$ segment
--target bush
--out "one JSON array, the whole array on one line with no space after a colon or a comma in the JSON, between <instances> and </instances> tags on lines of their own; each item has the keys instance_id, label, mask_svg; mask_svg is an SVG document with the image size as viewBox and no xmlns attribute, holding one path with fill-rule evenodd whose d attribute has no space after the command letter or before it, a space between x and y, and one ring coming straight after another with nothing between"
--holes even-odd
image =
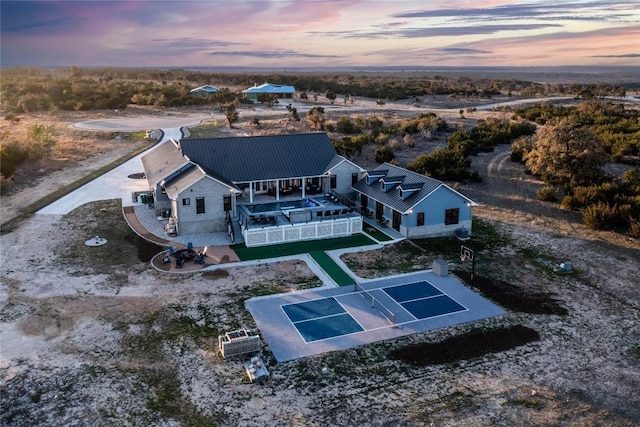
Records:
<instances>
[{"instance_id":1,"label":"bush","mask_svg":"<svg viewBox=\"0 0 640 427\"><path fill-rule=\"evenodd\" d=\"M355 126L350 117L346 116L342 116L339 120L336 126L338 132L345 134L352 134L360 132L359 128Z\"/></svg>"},{"instance_id":2,"label":"bush","mask_svg":"<svg viewBox=\"0 0 640 427\"><path fill-rule=\"evenodd\" d=\"M583 213L583 223L591 229L596 230L600 230L604 228L606 224L606 219L609 209L608 205L601 203L591 205L586 208Z\"/></svg>"},{"instance_id":3,"label":"bush","mask_svg":"<svg viewBox=\"0 0 640 427\"><path fill-rule=\"evenodd\" d=\"M524 164L524 156L532 149L533 145L533 141L531 137L521 136L512 144L511 157L511 161L520 163Z\"/></svg>"},{"instance_id":4,"label":"bush","mask_svg":"<svg viewBox=\"0 0 640 427\"><path fill-rule=\"evenodd\" d=\"M7 144L3 144L0 150L0 172L3 177L8 178L12 177L17 166L18 166L29 158L29 152L25 145L18 142L11 142Z\"/></svg>"},{"instance_id":5,"label":"bush","mask_svg":"<svg viewBox=\"0 0 640 427\"><path fill-rule=\"evenodd\" d=\"M636 238L640 238L640 220L630 217L629 222L629 229L627 233L630 237Z\"/></svg>"},{"instance_id":6,"label":"bush","mask_svg":"<svg viewBox=\"0 0 640 427\"><path fill-rule=\"evenodd\" d=\"M630 209L630 205L611 205L607 203L600 202L589 206L583 211L583 222L588 227L595 230L609 229L628 225L627 221L628 221Z\"/></svg>"},{"instance_id":7,"label":"bush","mask_svg":"<svg viewBox=\"0 0 640 427\"><path fill-rule=\"evenodd\" d=\"M390 162L391 160L395 158L393 151L390 147L386 145L382 145L375 150L375 161L378 163Z\"/></svg>"},{"instance_id":8,"label":"bush","mask_svg":"<svg viewBox=\"0 0 640 427\"><path fill-rule=\"evenodd\" d=\"M538 199L542 201L553 202L557 202L558 200L557 194L555 188L551 186L544 186L537 191L537 195Z\"/></svg>"}]
</instances>

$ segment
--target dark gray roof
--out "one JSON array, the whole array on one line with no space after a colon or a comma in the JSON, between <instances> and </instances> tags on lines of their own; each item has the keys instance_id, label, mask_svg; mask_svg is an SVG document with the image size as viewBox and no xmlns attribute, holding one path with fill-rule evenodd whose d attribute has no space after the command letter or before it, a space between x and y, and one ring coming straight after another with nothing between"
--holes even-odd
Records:
<instances>
[{"instance_id":1,"label":"dark gray roof","mask_svg":"<svg viewBox=\"0 0 640 427\"><path fill-rule=\"evenodd\" d=\"M402 175L390 176L386 176L386 175L381 178L381 181L383 181L386 183L401 183L406 177Z\"/></svg>"},{"instance_id":2,"label":"dark gray roof","mask_svg":"<svg viewBox=\"0 0 640 427\"><path fill-rule=\"evenodd\" d=\"M385 175L382 180L393 182L398 182L398 177L404 177L401 184L392 189L385 192L381 189L381 185L378 180L370 185L366 183L366 179L362 179L352 186L357 191L399 212L406 212L411 209L418 203L438 188L446 184L434 179L405 169L400 167L386 163L381 165L373 171L369 171L372 176L384 171ZM412 194L408 196L403 200L400 196L398 189L400 186L404 189L418 189Z\"/></svg>"},{"instance_id":3,"label":"dark gray roof","mask_svg":"<svg viewBox=\"0 0 640 427\"><path fill-rule=\"evenodd\" d=\"M188 162L182 155L179 149L172 140L167 140L142 157L141 159L150 188L154 187L157 183L165 179L173 172L179 169Z\"/></svg>"},{"instance_id":4,"label":"dark gray roof","mask_svg":"<svg viewBox=\"0 0 640 427\"><path fill-rule=\"evenodd\" d=\"M180 141L182 152L188 159L202 167L208 174L225 178L234 183L262 180L279 179L323 175L333 163L337 154L328 136L324 133L309 133L305 134L296 134L244 137L235 137L204 139L185 139Z\"/></svg>"},{"instance_id":5,"label":"dark gray roof","mask_svg":"<svg viewBox=\"0 0 640 427\"><path fill-rule=\"evenodd\" d=\"M201 179L206 176L202 170L195 165L191 165L191 166L173 179L169 180L165 184L166 193L169 198L174 198L183 191Z\"/></svg>"},{"instance_id":6,"label":"dark gray roof","mask_svg":"<svg viewBox=\"0 0 640 427\"><path fill-rule=\"evenodd\" d=\"M419 182L415 182L413 183L403 183L399 185L399 189L400 188L404 191L413 190L417 190L423 187L425 183Z\"/></svg>"}]
</instances>

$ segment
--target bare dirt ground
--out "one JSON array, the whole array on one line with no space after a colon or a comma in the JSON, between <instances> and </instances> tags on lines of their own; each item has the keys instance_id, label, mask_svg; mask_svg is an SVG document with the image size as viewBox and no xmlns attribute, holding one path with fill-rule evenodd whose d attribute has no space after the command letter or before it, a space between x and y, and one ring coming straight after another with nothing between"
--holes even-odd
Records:
<instances>
[{"instance_id":1,"label":"bare dirt ground","mask_svg":"<svg viewBox=\"0 0 640 427\"><path fill-rule=\"evenodd\" d=\"M636 426L640 419L640 251L638 242L612 233L587 231L576 215L536 201L535 192L540 184L522 173L522 168L508 160L507 146L471 159L485 181L461 186L461 191L480 203L474 214L507 237L502 247L479 254L478 274L500 278L525 291L553 294L567 310L568 315L540 315L510 309L504 317L286 363L276 364L266 347L262 354L272 375L265 384L250 384L243 375L241 361L224 361L216 351L217 334L240 327L256 326L241 302L250 297L320 285L319 281L304 263L294 261L179 276L165 275L136 258L136 247L115 235L99 258L81 245L109 215L118 229L118 203L85 205L65 217L37 215L24 221L15 231L1 236L0 311L0 421L1 425L153 426L255 426L278 425L305 426L500 426L529 425ZM472 330L522 324L540 333L540 340L514 349L454 363L415 367L389 357L389 352L410 344L434 342ZM412 251L402 244L342 257L361 277L374 277L423 268L438 254L428 251ZM17 206L81 175L132 147L114 146L36 180L2 199L3 215L5 202ZM374 104L348 114L387 114L388 120L421 111L412 104L380 108ZM260 112L265 131L304 126ZM545 265L546 260L572 261L579 274L559 275ZM474 116L460 119L455 106L441 113L458 126L473 125ZM432 141L417 141L415 151L424 151L444 141L443 134ZM368 168L370 152L355 161ZM234 132L248 132L252 127L241 123ZM459 260L451 268L469 271ZM406 159L415 155L414 150L405 149ZM492 113L479 111L475 118Z\"/></svg>"}]
</instances>

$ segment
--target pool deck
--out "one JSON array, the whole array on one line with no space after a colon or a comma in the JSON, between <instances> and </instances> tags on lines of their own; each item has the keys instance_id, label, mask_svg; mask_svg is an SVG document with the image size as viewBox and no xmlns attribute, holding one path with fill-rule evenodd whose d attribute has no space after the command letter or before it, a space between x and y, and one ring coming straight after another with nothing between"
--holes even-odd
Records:
<instances>
[{"instance_id":1,"label":"pool deck","mask_svg":"<svg viewBox=\"0 0 640 427\"><path fill-rule=\"evenodd\" d=\"M396 323L392 324L376 308L371 308L367 301L352 286L340 287L326 287L303 291L253 298L244 303L254 318L263 338L278 361L282 362L332 351L351 348L362 345L475 321L505 314L504 310L475 293L451 276L439 276L429 270L419 272L365 281L360 280L360 286L368 291L386 287L423 281L428 282L453 299L464 306L466 310L415 321L412 315L402 313L402 309L396 311L403 315L396 318ZM363 328L365 331L309 342L305 341L282 309L282 305L330 297L335 298Z\"/></svg>"}]
</instances>

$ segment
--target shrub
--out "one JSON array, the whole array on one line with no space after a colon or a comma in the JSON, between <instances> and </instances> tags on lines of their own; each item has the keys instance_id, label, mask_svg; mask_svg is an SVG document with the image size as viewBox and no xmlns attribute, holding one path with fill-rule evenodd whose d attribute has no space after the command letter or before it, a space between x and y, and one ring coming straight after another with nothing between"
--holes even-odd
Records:
<instances>
[{"instance_id":1,"label":"shrub","mask_svg":"<svg viewBox=\"0 0 640 427\"><path fill-rule=\"evenodd\" d=\"M556 189L552 186L544 186L537 191L537 195L538 199L542 201L553 202L557 202L558 200Z\"/></svg>"},{"instance_id":2,"label":"shrub","mask_svg":"<svg viewBox=\"0 0 640 427\"><path fill-rule=\"evenodd\" d=\"M524 164L524 158L525 154L529 152L533 146L533 141L531 137L521 136L512 144L511 159L511 161L520 163Z\"/></svg>"},{"instance_id":3,"label":"shrub","mask_svg":"<svg viewBox=\"0 0 640 427\"><path fill-rule=\"evenodd\" d=\"M395 158L393 151L390 147L386 145L382 145L375 150L375 161L378 163L390 162L391 160Z\"/></svg>"},{"instance_id":4,"label":"shrub","mask_svg":"<svg viewBox=\"0 0 640 427\"><path fill-rule=\"evenodd\" d=\"M360 132L360 129L354 125L349 116L342 116L338 121L336 127L338 132L346 134L352 134Z\"/></svg>"},{"instance_id":5,"label":"shrub","mask_svg":"<svg viewBox=\"0 0 640 427\"><path fill-rule=\"evenodd\" d=\"M629 213L631 209L630 205L611 205L607 203L600 202L595 204L587 206L583 213L583 222L590 228L595 230L610 229L616 227L627 226L627 222L629 217Z\"/></svg>"},{"instance_id":6,"label":"shrub","mask_svg":"<svg viewBox=\"0 0 640 427\"><path fill-rule=\"evenodd\" d=\"M596 230L600 230L604 228L606 224L606 220L608 213L609 209L608 205L601 203L591 205L586 208L583 213L583 223L591 229Z\"/></svg>"},{"instance_id":7,"label":"shrub","mask_svg":"<svg viewBox=\"0 0 640 427\"><path fill-rule=\"evenodd\" d=\"M640 238L640 221L636 218L630 217L629 220L629 229L627 233L630 237L636 238Z\"/></svg>"}]
</instances>

